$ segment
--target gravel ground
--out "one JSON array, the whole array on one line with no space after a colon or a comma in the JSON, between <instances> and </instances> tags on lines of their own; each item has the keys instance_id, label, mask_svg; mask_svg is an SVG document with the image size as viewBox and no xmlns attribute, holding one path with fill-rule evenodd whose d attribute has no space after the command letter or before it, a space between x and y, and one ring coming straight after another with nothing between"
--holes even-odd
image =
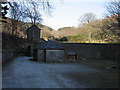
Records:
<instances>
[{"instance_id":1,"label":"gravel ground","mask_svg":"<svg viewBox=\"0 0 120 90\"><path fill-rule=\"evenodd\" d=\"M3 67L3 79L2 83L3 88L110 88L117 88L118 86L117 73L113 74L116 78L109 79L113 76L109 76L108 74L110 73L106 73L100 69L97 69L89 66L76 63L52 63L36 62L30 61L31 57L18 57L8 64L4 66ZM109 77L110 78L105 78L107 77L107 74Z\"/></svg>"}]
</instances>

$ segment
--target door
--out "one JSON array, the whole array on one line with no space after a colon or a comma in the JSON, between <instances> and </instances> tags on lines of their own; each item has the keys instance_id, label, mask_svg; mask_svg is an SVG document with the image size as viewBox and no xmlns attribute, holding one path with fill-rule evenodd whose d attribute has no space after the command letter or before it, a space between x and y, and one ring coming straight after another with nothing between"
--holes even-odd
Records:
<instances>
[{"instance_id":1,"label":"door","mask_svg":"<svg viewBox=\"0 0 120 90\"><path fill-rule=\"evenodd\" d=\"M46 49L43 50L44 54L44 62L46 62Z\"/></svg>"},{"instance_id":2,"label":"door","mask_svg":"<svg viewBox=\"0 0 120 90\"><path fill-rule=\"evenodd\" d=\"M37 61L37 49L34 49L33 52L33 57L34 61Z\"/></svg>"}]
</instances>

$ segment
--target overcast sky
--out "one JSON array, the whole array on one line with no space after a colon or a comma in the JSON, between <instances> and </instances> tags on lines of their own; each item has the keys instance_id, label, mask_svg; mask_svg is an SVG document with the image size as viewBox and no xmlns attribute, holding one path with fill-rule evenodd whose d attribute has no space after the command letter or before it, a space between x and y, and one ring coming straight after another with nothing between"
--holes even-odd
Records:
<instances>
[{"instance_id":1,"label":"overcast sky","mask_svg":"<svg viewBox=\"0 0 120 90\"><path fill-rule=\"evenodd\" d=\"M105 4L109 1L111 0L98 0L100 1L96 0L50 0L54 2L51 2L51 3L54 7L55 9L53 10L52 17L45 15L43 17L43 24L51 27L52 28L57 30L58 29L64 27L74 26L77 27L79 22L78 20L80 17L81 16L86 13L92 12L92 13L96 14L97 18L100 19L104 17L104 14L106 10L105 8Z\"/></svg>"}]
</instances>

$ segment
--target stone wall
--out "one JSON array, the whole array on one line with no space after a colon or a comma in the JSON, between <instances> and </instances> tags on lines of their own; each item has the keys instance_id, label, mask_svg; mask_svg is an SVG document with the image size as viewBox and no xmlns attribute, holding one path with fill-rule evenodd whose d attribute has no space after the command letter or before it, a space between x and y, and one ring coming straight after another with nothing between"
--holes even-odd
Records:
<instances>
[{"instance_id":1,"label":"stone wall","mask_svg":"<svg viewBox=\"0 0 120 90\"><path fill-rule=\"evenodd\" d=\"M40 32L41 28L40 30L37 26L34 25L32 26L31 27L27 29L27 39L37 41L41 40L40 39Z\"/></svg>"},{"instance_id":2,"label":"stone wall","mask_svg":"<svg viewBox=\"0 0 120 90\"><path fill-rule=\"evenodd\" d=\"M15 51L11 50L3 50L2 53L2 62L5 62L9 60L15 56L15 54L16 56Z\"/></svg>"},{"instance_id":3,"label":"stone wall","mask_svg":"<svg viewBox=\"0 0 120 90\"><path fill-rule=\"evenodd\" d=\"M103 44L89 43L63 43L63 47L65 48L65 55L67 59L68 55L67 57L68 53L69 52L73 52L77 54L78 55L77 59L87 59L100 60L98 59L103 60L101 59L105 60L103 59L110 60L120 60L120 44Z\"/></svg>"},{"instance_id":4,"label":"stone wall","mask_svg":"<svg viewBox=\"0 0 120 90\"><path fill-rule=\"evenodd\" d=\"M40 49L36 50L38 49L34 50L33 56L35 61L49 62L60 62L64 60L64 50L38 50Z\"/></svg>"},{"instance_id":5,"label":"stone wall","mask_svg":"<svg viewBox=\"0 0 120 90\"><path fill-rule=\"evenodd\" d=\"M8 60L9 60L14 57L18 54L19 55L20 54L21 55L23 53L27 53L27 50L26 50L29 44L30 43L32 42L26 39L21 38L16 35L12 35L7 33L1 33L2 37L0 46L1 48L2 57L1 61L4 62Z\"/></svg>"},{"instance_id":6,"label":"stone wall","mask_svg":"<svg viewBox=\"0 0 120 90\"><path fill-rule=\"evenodd\" d=\"M46 62L60 62L64 60L64 50L46 50Z\"/></svg>"},{"instance_id":7,"label":"stone wall","mask_svg":"<svg viewBox=\"0 0 120 90\"><path fill-rule=\"evenodd\" d=\"M36 58L37 56L37 61L45 61L44 54L45 56L44 50L37 50L37 54Z\"/></svg>"}]
</instances>

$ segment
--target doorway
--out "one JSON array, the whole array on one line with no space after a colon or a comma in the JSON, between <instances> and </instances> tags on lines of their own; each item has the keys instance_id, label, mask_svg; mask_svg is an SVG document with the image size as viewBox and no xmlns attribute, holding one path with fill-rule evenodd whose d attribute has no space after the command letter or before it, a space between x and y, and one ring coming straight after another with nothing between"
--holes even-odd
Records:
<instances>
[{"instance_id":1,"label":"doorway","mask_svg":"<svg viewBox=\"0 0 120 90\"><path fill-rule=\"evenodd\" d=\"M46 62L46 49L43 50L44 54L44 62Z\"/></svg>"}]
</instances>

